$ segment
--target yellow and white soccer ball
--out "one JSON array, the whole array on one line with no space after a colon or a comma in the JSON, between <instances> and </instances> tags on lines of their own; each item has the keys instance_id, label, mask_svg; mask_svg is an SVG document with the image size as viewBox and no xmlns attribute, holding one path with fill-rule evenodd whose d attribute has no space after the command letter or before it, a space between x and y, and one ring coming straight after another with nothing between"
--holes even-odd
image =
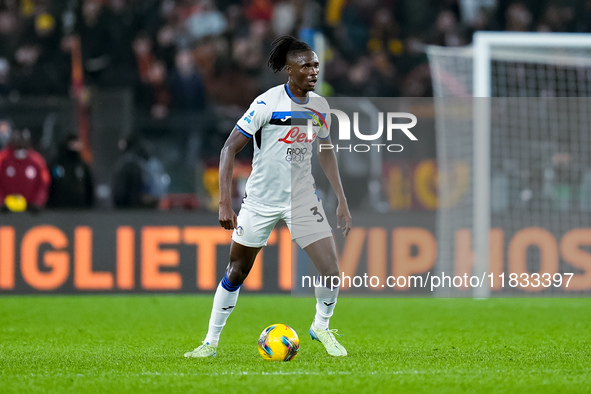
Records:
<instances>
[{"instance_id":1,"label":"yellow and white soccer ball","mask_svg":"<svg viewBox=\"0 0 591 394\"><path fill-rule=\"evenodd\" d=\"M274 324L265 328L261 334L258 341L258 349L263 359L270 361L292 361L296 356L299 349L299 338L296 332L289 326L282 324Z\"/></svg>"}]
</instances>

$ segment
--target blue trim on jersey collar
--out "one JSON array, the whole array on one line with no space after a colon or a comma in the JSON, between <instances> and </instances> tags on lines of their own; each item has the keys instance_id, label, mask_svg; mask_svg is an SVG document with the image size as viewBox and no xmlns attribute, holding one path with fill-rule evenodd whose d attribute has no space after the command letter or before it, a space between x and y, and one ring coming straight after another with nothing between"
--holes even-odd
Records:
<instances>
[{"instance_id":1,"label":"blue trim on jersey collar","mask_svg":"<svg viewBox=\"0 0 591 394\"><path fill-rule=\"evenodd\" d=\"M309 101L309 97L306 97L306 100L302 102L297 99L291 92L289 88L287 83L284 85L285 87L286 92L291 99L298 104L307 104Z\"/></svg>"},{"instance_id":2,"label":"blue trim on jersey collar","mask_svg":"<svg viewBox=\"0 0 591 394\"><path fill-rule=\"evenodd\" d=\"M238 125L234 126L244 135L249 138L252 138L253 136L245 131L240 127Z\"/></svg>"}]
</instances>

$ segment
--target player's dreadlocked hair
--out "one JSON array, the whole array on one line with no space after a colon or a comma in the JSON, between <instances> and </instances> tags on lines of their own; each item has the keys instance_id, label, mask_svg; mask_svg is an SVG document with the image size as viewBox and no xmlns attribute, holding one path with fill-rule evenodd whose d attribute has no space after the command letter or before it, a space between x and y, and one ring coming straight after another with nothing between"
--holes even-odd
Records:
<instances>
[{"instance_id":1,"label":"player's dreadlocked hair","mask_svg":"<svg viewBox=\"0 0 591 394\"><path fill-rule=\"evenodd\" d=\"M286 35L278 38L272 43L274 47L271 52L268 61L268 66L276 73L285 67L288 53L298 51L309 51L312 49L305 42L297 40L297 39L291 36Z\"/></svg>"}]
</instances>

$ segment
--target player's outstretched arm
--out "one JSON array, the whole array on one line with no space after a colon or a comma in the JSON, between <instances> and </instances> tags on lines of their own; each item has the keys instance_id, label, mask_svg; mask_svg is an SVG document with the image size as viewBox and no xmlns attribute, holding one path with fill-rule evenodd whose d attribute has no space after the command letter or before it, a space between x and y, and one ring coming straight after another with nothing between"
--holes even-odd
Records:
<instances>
[{"instance_id":1,"label":"player's outstretched arm","mask_svg":"<svg viewBox=\"0 0 591 394\"><path fill-rule=\"evenodd\" d=\"M337 228L343 228L343 236L347 237L352 225L352 220L347 201L344 193L338 168L337 160L333 150L321 150L318 154L318 159L322 168L328 179L338 199L337 216ZM324 140L323 143L330 144L330 137L328 140Z\"/></svg>"},{"instance_id":2,"label":"player's outstretched arm","mask_svg":"<svg viewBox=\"0 0 591 394\"><path fill-rule=\"evenodd\" d=\"M244 135L235 127L226 141L221 151L219 169L219 189L220 193L219 210L219 223L224 229L231 230L237 227L237 218L236 214L232 208L232 179L235 155L243 149L250 139Z\"/></svg>"}]
</instances>

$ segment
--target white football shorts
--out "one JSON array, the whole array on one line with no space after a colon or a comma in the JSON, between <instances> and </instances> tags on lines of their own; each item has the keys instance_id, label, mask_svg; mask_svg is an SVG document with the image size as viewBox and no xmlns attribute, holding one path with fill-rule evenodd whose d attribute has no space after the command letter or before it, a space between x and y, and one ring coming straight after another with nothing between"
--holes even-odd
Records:
<instances>
[{"instance_id":1,"label":"white football shorts","mask_svg":"<svg viewBox=\"0 0 591 394\"><path fill-rule=\"evenodd\" d=\"M262 247L267 245L268 238L279 220L284 220L291 234L291 238L303 249L314 242L327 237L332 237L332 231L323 208L321 201L315 193L311 193L310 198L305 198L289 207L283 208L270 207L250 200L246 197L243 201L238 215L237 226L232 235L232 240L242 245L250 247Z\"/></svg>"}]
</instances>

